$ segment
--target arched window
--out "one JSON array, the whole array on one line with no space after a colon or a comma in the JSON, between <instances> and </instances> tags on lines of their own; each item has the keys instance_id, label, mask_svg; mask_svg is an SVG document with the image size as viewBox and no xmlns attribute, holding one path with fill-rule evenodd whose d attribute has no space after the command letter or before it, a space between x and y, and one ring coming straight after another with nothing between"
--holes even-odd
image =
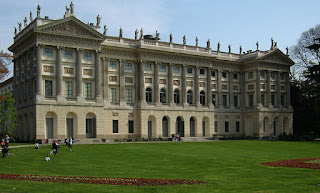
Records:
<instances>
[{"instance_id":1,"label":"arched window","mask_svg":"<svg viewBox=\"0 0 320 193\"><path fill-rule=\"evenodd\" d=\"M205 105L205 95L204 91L201 91L200 94L200 104Z\"/></svg>"},{"instance_id":2,"label":"arched window","mask_svg":"<svg viewBox=\"0 0 320 193\"><path fill-rule=\"evenodd\" d=\"M152 92L151 88L147 88L146 91L146 102L152 102Z\"/></svg>"},{"instance_id":3,"label":"arched window","mask_svg":"<svg viewBox=\"0 0 320 193\"><path fill-rule=\"evenodd\" d=\"M175 104L179 104L180 102L180 92L177 88L175 91L174 89L174 102Z\"/></svg>"},{"instance_id":4,"label":"arched window","mask_svg":"<svg viewBox=\"0 0 320 193\"><path fill-rule=\"evenodd\" d=\"M166 103L166 91L163 87L160 91L160 102L162 103Z\"/></svg>"},{"instance_id":5,"label":"arched window","mask_svg":"<svg viewBox=\"0 0 320 193\"><path fill-rule=\"evenodd\" d=\"M193 102L193 94L191 90L190 89L187 93L187 102L188 104L192 104Z\"/></svg>"}]
</instances>

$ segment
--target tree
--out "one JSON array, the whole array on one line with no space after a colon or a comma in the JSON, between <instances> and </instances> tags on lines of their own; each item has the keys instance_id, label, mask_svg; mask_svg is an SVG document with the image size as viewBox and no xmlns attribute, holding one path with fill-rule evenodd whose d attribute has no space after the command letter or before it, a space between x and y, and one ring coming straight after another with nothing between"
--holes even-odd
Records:
<instances>
[{"instance_id":1,"label":"tree","mask_svg":"<svg viewBox=\"0 0 320 193\"><path fill-rule=\"evenodd\" d=\"M11 91L5 90L5 94L3 96L0 100L0 129L6 132L12 132L15 130L16 124L16 117L17 111L15 107L15 101L13 97L13 95Z\"/></svg>"},{"instance_id":2,"label":"tree","mask_svg":"<svg viewBox=\"0 0 320 193\"><path fill-rule=\"evenodd\" d=\"M297 45L293 46L290 53L292 58L296 63L291 70L292 79L291 86L292 93L291 93L294 112L293 117L294 115L294 132L301 134L304 133L312 133L320 136L320 70L319 66L320 62L320 25L318 25L314 28L311 28L307 31L303 32L299 40L298 41Z\"/></svg>"},{"instance_id":3,"label":"tree","mask_svg":"<svg viewBox=\"0 0 320 193\"><path fill-rule=\"evenodd\" d=\"M3 78L7 76L9 72L8 67L9 65L12 61L12 55L10 53L4 52L2 49L0 52L0 81L4 79Z\"/></svg>"}]
</instances>

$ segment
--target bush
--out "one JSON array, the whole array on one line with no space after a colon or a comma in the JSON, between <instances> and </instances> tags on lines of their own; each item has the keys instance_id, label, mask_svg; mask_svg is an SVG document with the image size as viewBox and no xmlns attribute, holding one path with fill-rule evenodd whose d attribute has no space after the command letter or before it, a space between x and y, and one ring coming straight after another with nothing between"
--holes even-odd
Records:
<instances>
[{"instance_id":1,"label":"bush","mask_svg":"<svg viewBox=\"0 0 320 193\"><path fill-rule=\"evenodd\" d=\"M10 132L0 132L0 139L4 139L7 134L10 138L10 142L9 140L10 143L14 143L18 141L19 141L19 140L14 133Z\"/></svg>"},{"instance_id":2,"label":"bush","mask_svg":"<svg viewBox=\"0 0 320 193\"><path fill-rule=\"evenodd\" d=\"M278 140L283 141L314 141L316 137L315 135L311 133L307 133L299 135L295 134L291 134L287 135L286 133L283 134L278 137Z\"/></svg>"}]
</instances>

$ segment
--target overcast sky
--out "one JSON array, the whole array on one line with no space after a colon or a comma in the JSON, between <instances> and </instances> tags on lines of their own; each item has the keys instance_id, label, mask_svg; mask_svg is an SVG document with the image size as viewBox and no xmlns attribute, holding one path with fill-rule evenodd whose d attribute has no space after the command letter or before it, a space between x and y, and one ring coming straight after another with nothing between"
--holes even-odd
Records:
<instances>
[{"instance_id":1,"label":"overcast sky","mask_svg":"<svg viewBox=\"0 0 320 193\"><path fill-rule=\"evenodd\" d=\"M150 34L155 35L156 29L160 34L161 41L169 41L169 34L173 33L173 43L182 43L182 36L186 35L187 45L195 45L195 38L198 37L200 46L206 47L206 42L210 37L212 50L216 50L217 41L221 41L221 51L228 51L228 45L231 45L232 52L238 53L240 44L244 50L256 50L256 42L259 41L259 50L266 50L270 49L272 36L277 43L279 48L285 53L285 48L294 45L300 37L301 33L320 23L320 0L267 0L263 1L257 0L229 0L225 1L209 0L73 0L74 7L76 17L85 23L95 23L98 14L102 17L100 26L107 25L108 30L107 34L113 36L118 36L120 26L123 30L123 36L127 38L134 38L134 33L135 29L144 28L144 34ZM13 43L14 27L18 27L17 21L23 23L24 16L28 18L31 10L34 18L36 15L36 8L39 3L41 10L41 17L49 16L49 19L62 19L65 12L65 6L69 6L71 1L61 0L0 0L0 50L6 50Z\"/></svg>"}]
</instances>

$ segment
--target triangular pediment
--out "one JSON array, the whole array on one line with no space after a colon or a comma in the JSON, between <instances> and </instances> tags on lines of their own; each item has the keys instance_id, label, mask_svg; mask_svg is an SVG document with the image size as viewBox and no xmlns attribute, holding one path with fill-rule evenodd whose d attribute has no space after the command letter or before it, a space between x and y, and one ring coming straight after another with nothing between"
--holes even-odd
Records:
<instances>
[{"instance_id":1,"label":"triangular pediment","mask_svg":"<svg viewBox=\"0 0 320 193\"><path fill-rule=\"evenodd\" d=\"M34 30L37 32L52 34L66 36L78 37L92 39L99 39L103 42L106 38L106 37L91 27L89 25L85 24L73 16L62 19L54 21L50 23L38 27Z\"/></svg>"},{"instance_id":2,"label":"triangular pediment","mask_svg":"<svg viewBox=\"0 0 320 193\"><path fill-rule=\"evenodd\" d=\"M293 65L294 63L290 58L278 49L274 50L273 50L261 57L259 59L266 62L274 63L278 63L290 65Z\"/></svg>"}]
</instances>

